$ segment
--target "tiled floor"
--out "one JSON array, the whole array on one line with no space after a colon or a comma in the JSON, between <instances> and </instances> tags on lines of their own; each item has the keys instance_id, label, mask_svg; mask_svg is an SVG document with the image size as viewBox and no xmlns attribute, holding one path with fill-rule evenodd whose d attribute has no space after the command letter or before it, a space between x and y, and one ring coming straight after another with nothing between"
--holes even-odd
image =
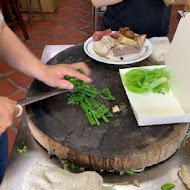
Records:
<instances>
[{"instance_id":1,"label":"tiled floor","mask_svg":"<svg viewBox=\"0 0 190 190\"><path fill-rule=\"evenodd\" d=\"M26 23L28 32L31 40L25 41L23 37L22 32L19 28L14 31L23 42L37 57L41 58L42 52L45 45L55 45L74 44L82 42L88 38L93 32L93 21L91 4L89 0L61 0L58 9L53 13L46 13L46 20L42 22L42 18L39 14L35 14L33 20L35 25L30 25L27 18L28 14L23 14L23 17ZM17 100L24 98L26 95L27 90L31 83L33 79L17 71L3 63L0 63L0 96L6 96L12 99ZM9 144L9 155L10 153L14 142L21 118L21 117L16 120L15 124L11 126L8 130ZM170 27L170 31L168 36L171 41L172 39L179 20L176 19L177 11L183 7L178 6L173 7L171 20Z\"/></svg>"}]
</instances>

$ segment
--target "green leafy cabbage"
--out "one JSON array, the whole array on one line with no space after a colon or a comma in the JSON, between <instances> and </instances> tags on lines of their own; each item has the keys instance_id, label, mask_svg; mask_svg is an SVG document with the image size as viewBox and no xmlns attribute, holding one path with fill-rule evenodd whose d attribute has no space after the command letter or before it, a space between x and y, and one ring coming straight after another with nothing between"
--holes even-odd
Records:
<instances>
[{"instance_id":1,"label":"green leafy cabbage","mask_svg":"<svg viewBox=\"0 0 190 190\"><path fill-rule=\"evenodd\" d=\"M164 93L169 92L169 86L168 82L169 76L169 72L165 70L165 68L150 70L144 68L141 68L137 69L133 69L128 72L124 75L124 78L125 84L129 91L136 93L145 93L149 92L160 93L166 94Z\"/></svg>"}]
</instances>

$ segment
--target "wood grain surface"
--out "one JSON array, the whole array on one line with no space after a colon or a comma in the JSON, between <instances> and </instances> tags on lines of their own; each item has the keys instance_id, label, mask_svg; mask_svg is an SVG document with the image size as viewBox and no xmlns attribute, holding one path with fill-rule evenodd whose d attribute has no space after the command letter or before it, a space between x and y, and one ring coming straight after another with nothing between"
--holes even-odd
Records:
<instances>
[{"instance_id":1,"label":"wood grain surface","mask_svg":"<svg viewBox=\"0 0 190 190\"><path fill-rule=\"evenodd\" d=\"M184 138L189 125L187 124L182 124L154 126L138 127L137 123L121 82L118 69L133 66L137 66L150 65L150 62L146 61L132 65L118 66L108 65L94 61L85 54L83 50L83 43L60 53L53 58L48 63L49 65L56 64L63 62L68 64L81 61L86 62L92 71L93 84L99 91L108 86L111 92L117 99L111 102L99 100L111 109L115 105L125 104L126 108L119 113L115 114L108 124L102 123L100 127L96 127L90 126L81 108L76 105L70 107L67 103L69 93L64 93L59 95L30 105L26 107L28 125L35 139L48 151L62 159L66 159L82 166L98 169L112 170L135 169L142 168L153 165L165 160L176 152ZM35 80L32 84L28 92L28 97L40 93L53 90L39 81Z\"/></svg>"}]
</instances>

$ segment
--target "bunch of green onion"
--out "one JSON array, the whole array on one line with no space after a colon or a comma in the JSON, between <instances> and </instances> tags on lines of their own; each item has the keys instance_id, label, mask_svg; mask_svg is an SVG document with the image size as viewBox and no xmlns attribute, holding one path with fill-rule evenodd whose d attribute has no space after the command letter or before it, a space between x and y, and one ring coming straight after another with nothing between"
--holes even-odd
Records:
<instances>
[{"instance_id":1,"label":"bunch of green onion","mask_svg":"<svg viewBox=\"0 0 190 190\"><path fill-rule=\"evenodd\" d=\"M165 69L163 68L158 69L150 70L144 68L140 68L138 69L133 69L128 72L124 75L125 84L129 91L136 93L145 93L149 92L160 93L166 94L164 93L169 92L169 86L168 82L169 76L169 72L165 71Z\"/></svg>"},{"instance_id":2,"label":"bunch of green onion","mask_svg":"<svg viewBox=\"0 0 190 190\"><path fill-rule=\"evenodd\" d=\"M84 82L75 78L66 76L66 79L73 83L74 87L77 91L72 94L69 98L68 100L68 104L73 104L71 105L78 104L82 108L85 113L90 125L95 126L100 126L100 119L101 119L106 123L110 122L109 121L108 118L112 117L112 115L109 110L109 108L108 108L97 100L96 99L97 96L100 96L102 99L107 100L115 100L115 97L111 95L111 94L108 88L103 89L102 92L100 92L92 85L87 84Z\"/></svg>"}]
</instances>

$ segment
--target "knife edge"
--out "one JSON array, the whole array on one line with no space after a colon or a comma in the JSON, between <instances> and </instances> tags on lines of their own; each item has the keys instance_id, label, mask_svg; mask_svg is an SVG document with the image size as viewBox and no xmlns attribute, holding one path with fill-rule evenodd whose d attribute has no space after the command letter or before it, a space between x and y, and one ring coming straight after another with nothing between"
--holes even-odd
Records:
<instances>
[{"instance_id":1,"label":"knife edge","mask_svg":"<svg viewBox=\"0 0 190 190\"><path fill-rule=\"evenodd\" d=\"M33 103L36 102L52 97L65 92L75 92L75 89L69 90L64 90L56 89L56 90L49 92L45 92L41 94L32 96L30 97L24 98L26 99L22 99L18 101L17 100L17 104L22 105L20 106L25 106Z\"/></svg>"}]
</instances>

